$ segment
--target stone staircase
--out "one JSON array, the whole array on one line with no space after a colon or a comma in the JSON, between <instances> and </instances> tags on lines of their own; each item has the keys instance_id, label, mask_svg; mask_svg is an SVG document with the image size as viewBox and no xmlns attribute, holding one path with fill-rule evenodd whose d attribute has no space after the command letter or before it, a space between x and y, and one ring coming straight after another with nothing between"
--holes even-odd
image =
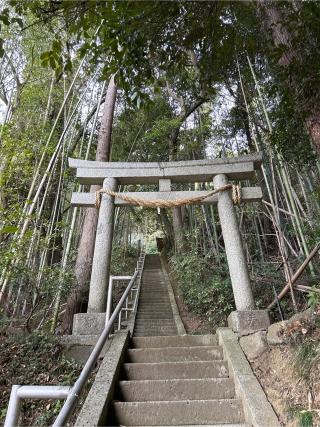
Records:
<instances>
[{"instance_id":1,"label":"stone staircase","mask_svg":"<svg viewBox=\"0 0 320 427\"><path fill-rule=\"evenodd\" d=\"M229 377L227 362L223 358L222 348L217 345L217 338L213 335L194 336L190 335L177 335L177 328L175 324L166 281L162 271L159 257L148 255L146 259L134 333L123 363L108 418L109 425L134 426L198 426L202 425L238 427L246 425L242 402L235 397L235 389L233 381Z\"/></svg>"},{"instance_id":2,"label":"stone staircase","mask_svg":"<svg viewBox=\"0 0 320 427\"><path fill-rule=\"evenodd\" d=\"M177 334L177 329L174 321L172 308L170 302L168 286L161 268L161 263L158 255L146 255L145 264L142 280L137 314L135 322L134 336L154 336L173 335Z\"/></svg>"}]
</instances>

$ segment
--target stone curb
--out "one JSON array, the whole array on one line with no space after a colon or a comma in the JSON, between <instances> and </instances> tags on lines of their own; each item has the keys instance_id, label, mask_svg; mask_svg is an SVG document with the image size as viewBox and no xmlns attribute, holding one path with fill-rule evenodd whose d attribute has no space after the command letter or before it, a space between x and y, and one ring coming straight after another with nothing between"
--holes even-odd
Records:
<instances>
[{"instance_id":1,"label":"stone curb","mask_svg":"<svg viewBox=\"0 0 320 427\"><path fill-rule=\"evenodd\" d=\"M107 412L109 404L113 397L114 389L120 368L124 360L125 350L127 349L129 341L129 331L118 333L114 336L110 345L100 366L90 390L73 427L89 427L101 425L104 425L107 418Z\"/></svg>"},{"instance_id":2,"label":"stone curb","mask_svg":"<svg viewBox=\"0 0 320 427\"><path fill-rule=\"evenodd\" d=\"M180 316L178 308L171 283L170 277L167 270L167 267L162 254L160 254L161 267L163 272L164 276L167 286L171 305L174 319L177 328L178 334L179 335L185 335L186 331Z\"/></svg>"},{"instance_id":3,"label":"stone curb","mask_svg":"<svg viewBox=\"0 0 320 427\"><path fill-rule=\"evenodd\" d=\"M92 351L92 350L99 338L99 335L63 335L58 338L60 343L63 347L63 352L66 357L73 359L79 362L84 364L86 362ZM100 354L99 358L103 358L110 347L111 343L111 339L108 339L103 348Z\"/></svg>"},{"instance_id":4,"label":"stone curb","mask_svg":"<svg viewBox=\"0 0 320 427\"><path fill-rule=\"evenodd\" d=\"M236 396L241 399L243 403L246 421L247 423L251 423L253 427L281 427L277 417L262 388L254 374L238 342L238 338L230 328L217 328L218 343L222 346L225 360L227 360L230 374L234 381L235 385Z\"/></svg>"}]
</instances>

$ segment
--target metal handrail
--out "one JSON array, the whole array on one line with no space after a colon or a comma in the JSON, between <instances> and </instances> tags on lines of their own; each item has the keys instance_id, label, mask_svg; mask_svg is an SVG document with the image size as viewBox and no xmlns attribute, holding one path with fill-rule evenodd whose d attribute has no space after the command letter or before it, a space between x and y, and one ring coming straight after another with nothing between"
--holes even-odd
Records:
<instances>
[{"instance_id":1,"label":"metal handrail","mask_svg":"<svg viewBox=\"0 0 320 427\"><path fill-rule=\"evenodd\" d=\"M72 388L68 386L25 386L13 385L11 393L4 427L15 427L18 423L21 400L24 398L63 399L67 398L52 427L59 427L64 425L72 414L79 397L93 370L101 352L109 336L113 326L118 316L121 325L121 312L125 303L127 311L128 298L129 292L133 290L137 291L134 299L132 311L136 310L143 267L144 267L145 254L142 248L135 272L110 318L107 322L103 331L93 349L78 378ZM137 280L138 278L138 288L132 289Z\"/></svg>"},{"instance_id":2,"label":"metal handrail","mask_svg":"<svg viewBox=\"0 0 320 427\"><path fill-rule=\"evenodd\" d=\"M71 415L79 397L94 367L111 331L113 325L116 320L125 301L132 287L139 272L137 269L126 289L104 330L98 340L85 365L82 370L78 379L75 383L70 392L67 399L53 425L53 427L63 426Z\"/></svg>"}]
</instances>

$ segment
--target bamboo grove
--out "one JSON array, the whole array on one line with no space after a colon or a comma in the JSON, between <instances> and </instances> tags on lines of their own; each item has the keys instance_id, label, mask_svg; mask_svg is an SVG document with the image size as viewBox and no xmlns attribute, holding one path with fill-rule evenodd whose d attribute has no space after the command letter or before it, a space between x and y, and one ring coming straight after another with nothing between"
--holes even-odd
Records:
<instances>
[{"instance_id":1,"label":"bamboo grove","mask_svg":"<svg viewBox=\"0 0 320 427\"><path fill-rule=\"evenodd\" d=\"M211 81L211 88L203 93L203 78L192 53L188 54L190 66L166 70L154 64L158 78L157 85L146 88L144 95L127 90L121 73L98 62L93 67L89 40L81 58L73 52L70 66L61 71L46 52L57 39L45 25L29 26L25 23L26 28L22 33L17 25L3 26L5 35L0 66L1 122L0 133L0 202L1 298L2 322L11 326L20 325L29 330L42 329L58 332L70 330L71 315L85 304L89 278L81 269L81 287L76 267L80 244L87 246L84 238L86 217L90 216L91 229L96 215L94 208L70 208L70 194L77 189L75 180L68 168L68 156L98 160L99 141L109 132L110 142L106 161L160 161L224 157L256 152L263 152L263 169L256 182L263 188L263 202L238 207L237 212L246 254L259 303L262 308L274 303L272 310L274 317L282 317L319 299L319 258L315 251L320 233L320 165L305 126L291 115L290 104L272 85L273 73L269 60L247 50L234 57L232 72L215 82ZM223 241L217 214L212 206L188 206L175 211L132 208L116 212L114 248L114 269L119 268L119 254L129 251L143 234L154 250L156 237L165 237L173 264L177 267L193 253L192 263L208 258L213 270L225 270ZM310 261L303 271L303 280L294 281L296 270L308 257ZM274 298L285 285L289 286L289 293L280 301ZM99 25L95 32L90 32L92 50L96 49L96 36L100 30ZM185 189L211 188L200 182ZM59 16L53 25L62 26L64 17ZM62 30L62 37L68 38L67 30ZM90 273L90 253L86 254ZM31 22L34 18L28 15L25 19Z\"/></svg>"}]
</instances>

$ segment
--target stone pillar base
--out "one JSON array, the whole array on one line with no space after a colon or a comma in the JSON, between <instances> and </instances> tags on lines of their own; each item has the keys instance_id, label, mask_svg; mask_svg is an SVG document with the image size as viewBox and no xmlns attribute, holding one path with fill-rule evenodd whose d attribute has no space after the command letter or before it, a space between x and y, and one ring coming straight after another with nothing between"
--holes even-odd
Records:
<instances>
[{"instance_id":1,"label":"stone pillar base","mask_svg":"<svg viewBox=\"0 0 320 427\"><path fill-rule=\"evenodd\" d=\"M233 331L241 336L251 334L258 331L267 329L269 327L270 323L269 315L267 310L250 310L246 311L234 311L229 315L228 320L228 325Z\"/></svg>"},{"instance_id":2,"label":"stone pillar base","mask_svg":"<svg viewBox=\"0 0 320 427\"><path fill-rule=\"evenodd\" d=\"M100 335L102 332L105 326L106 317L106 313L78 313L74 315L73 322L73 335Z\"/></svg>"}]
</instances>

